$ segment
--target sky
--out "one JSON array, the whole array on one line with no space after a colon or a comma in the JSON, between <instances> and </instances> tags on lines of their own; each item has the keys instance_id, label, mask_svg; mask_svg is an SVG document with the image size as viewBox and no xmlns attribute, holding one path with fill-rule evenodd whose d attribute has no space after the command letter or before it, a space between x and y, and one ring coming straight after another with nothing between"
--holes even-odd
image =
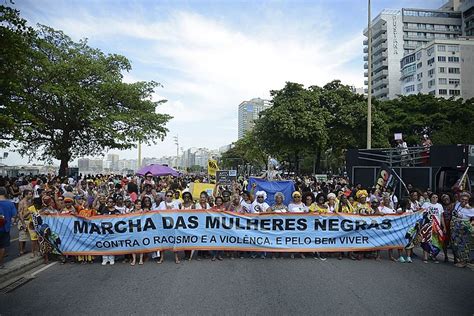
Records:
<instances>
[{"instance_id":1,"label":"sky","mask_svg":"<svg viewBox=\"0 0 474 316\"><path fill-rule=\"evenodd\" d=\"M162 84L153 95L154 100L166 99L167 103L157 106L157 112L170 114L174 117L167 125L169 132L164 141L142 149L142 157L156 157L177 155L173 137L178 135L180 147L185 150L191 147L204 147L216 149L237 140L238 106L242 101L257 97L270 99L269 91L280 89L289 81L310 85L322 85L335 79L356 87L363 87L363 30L367 24L367 0L261 1L183 1L129 0L125 1L59 0L15 0L14 6L31 25L44 24L65 32L74 40L87 38L90 46L98 48L107 53L117 53L125 56L132 62L132 71L123 74L126 82L154 80ZM439 8L445 0L372 0L372 18L385 8L399 9L403 7L420 8ZM9 157L1 162L8 164L28 163L28 159L10 151ZM121 159L137 159L137 149L125 151L109 151L119 154Z\"/></svg>"}]
</instances>

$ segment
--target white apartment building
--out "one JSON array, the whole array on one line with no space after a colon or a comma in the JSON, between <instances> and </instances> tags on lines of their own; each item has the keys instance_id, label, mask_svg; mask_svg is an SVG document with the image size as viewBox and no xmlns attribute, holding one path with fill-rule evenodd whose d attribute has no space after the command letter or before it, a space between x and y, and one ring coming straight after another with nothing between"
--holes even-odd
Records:
<instances>
[{"instance_id":1,"label":"white apartment building","mask_svg":"<svg viewBox=\"0 0 474 316\"><path fill-rule=\"evenodd\" d=\"M396 97L400 90L399 74L400 66L400 59L403 55L403 30L402 15L400 10L384 9L372 22L372 94L375 98L384 99L390 99ZM368 47L364 46L365 60L364 68L368 70ZM364 35L368 37L368 29L364 29ZM366 70L363 76L368 77L368 73ZM368 44L368 40L364 40L364 45ZM369 82L365 80L365 86Z\"/></svg>"},{"instance_id":2,"label":"white apartment building","mask_svg":"<svg viewBox=\"0 0 474 316\"><path fill-rule=\"evenodd\" d=\"M474 40L460 39L456 40L435 40L423 46L416 49L411 53L405 56L400 62L401 70L401 95L408 95L420 93L425 94L430 94L445 98L458 97L465 99L474 97Z\"/></svg>"},{"instance_id":3,"label":"white apartment building","mask_svg":"<svg viewBox=\"0 0 474 316\"><path fill-rule=\"evenodd\" d=\"M372 95L376 98L384 100L394 98L401 92L400 80L400 61L404 55L413 53L418 48L433 40L456 39L461 35L462 20L459 5L463 1L448 2L439 9L420 9L404 8L400 10L384 9L372 22ZM364 42L364 68L368 70L368 41L367 38ZM367 27L364 31L364 35L368 36ZM363 76L368 77L367 70ZM369 84L366 79L365 85Z\"/></svg>"},{"instance_id":4,"label":"white apartment building","mask_svg":"<svg viewBox=\"0 0 474 316\"><path fill-rule=\"evenodd\" d=\"M254 125L254 121L259 118L259 113L268 108L272 106L270 101L258 98L254 98L249 101L244 101L239 105L238 110L238 137L239 139L243 137L246 131L248 131L252 129Z\"/></svg>"}]
</instances>

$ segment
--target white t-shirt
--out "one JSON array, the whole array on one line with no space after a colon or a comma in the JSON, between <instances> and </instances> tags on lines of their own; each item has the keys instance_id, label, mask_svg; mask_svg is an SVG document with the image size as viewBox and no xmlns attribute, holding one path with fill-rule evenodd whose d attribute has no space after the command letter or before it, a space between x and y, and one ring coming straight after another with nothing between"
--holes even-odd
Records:
<instances>
[{"instance_id":1,"label":"white t-shirt","mask_svg":"<svg viewBox=\"0 0 474 316\"><path fill-rule=\"evenodd\" d=\"M175 201L173 201L169 203L165 202L167 201L163 201L159 204L158 209L159 210L175 209L179 209L179 204Z\"/></svg>"},{"instance_id":2,"label":"white t-shirt","mask_svg":"<svg viewBox=\"0 0 474 316\"><path fill-rule=\"evenodd\" d=\"M288 212L298 213L309 212L309 210L307 206L303 203L302 202L298 204L292 203L291 202L288 206Z\"/></svg>"},{"instance_id":3,"label":"white t-shirt","mask_svg":"<svg viewBox=\"0 0 474 316\"><path fill-rule=\"evenodd\" d=\"M201 210L202 209L203 209L200 203L196 203L195 205L195 209ZM210 209L210 206L207 202L205 208L206 209Z\"/></svg>"},{"instance_id":4,"label":"white t-shirt","mask_svg":"<svg viewBox=\"0 0 474 316\"><path fill-rule=\"evenodd\" d=\"M444 211L442 205L438 203L434 204L431 203L431 202L427 202L423 204L422 208L426 211L427 211L429 215L433 215L437 217L438 223L442 224L441 223L441 218Z\"/></svg>"},{"instance_id":5,"label":"white t-shirt","mask_svg":"<svg viewBox=\"0 0 474 316\"><path fill-rule=\"evenodd\" d=\"M251 213L252 204L251 202L247 202L244 200L242 200L240 204L241 204L242 210L245 212Z\"/></svg>"},{"instance_id":6,"label":"white t-shirt","mask_svg":"<svg viewBox=\"0 0 474 316\"><path fill-rule=\"evenodd\" d=\"M269 207L269 206L266 202L260 203L259 203L256 201L254 201L251 206L249 213L259 213L266 212L266 211Z\"/></svg>"},{"instance_id":7,"label":"white t-shirt","mask_svg":"<svg viewBox=\"0 0 474 316\"><path fill-rule=\"evenodd\" d=\"M472 217L474 217L474 208L462 208L459 204L458 208L455 209L455 216L459 218L461 218L465 220L469 220Z\"/></svg>"},{"instance_id":8,"label":"white t-shirt","mask_svg":"<svg viewBox=\"0 0 474 316\"><path fill-rule=\"evenodd\" d=\"M40 192L41 186L37 184L36 184L34 188L34 198L40 198Z\"/></svg>"},{"instance_id":9,"label":"white t-shirt","mask_svg":"<svg viewBox=\"0 0 474 316\"><path fill-rule=\"evenodd\" d=\"M384 206L379 209L379 211L383 214L396 214L396 212L393 208Z\"/></svg>"}]
</instances>

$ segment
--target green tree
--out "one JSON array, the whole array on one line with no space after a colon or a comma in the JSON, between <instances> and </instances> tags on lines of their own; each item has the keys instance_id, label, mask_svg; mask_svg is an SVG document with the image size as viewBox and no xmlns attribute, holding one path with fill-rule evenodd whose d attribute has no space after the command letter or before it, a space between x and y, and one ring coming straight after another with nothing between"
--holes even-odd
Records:
<instances>
[{"instance_id":1,"label":"green tree","mask_svg":"<svg viewBox=\"0 0 474 316\"><path fill-rule=\"evenodd\" d=\"M231 149L222 154L221 159L221 168L236 168L240 165L250 164L257 167L265 169L266 167L268 156L265 151L260 142L259 138L256 133L254 129L245 133L243 137L234 143Z\"/></svg>"},{"instance_id":2,"label":"green tree","mask_svg":"<svg viewBox=\"0 0 474 316\"><path fill-rule=\"evenodd\" d=\"M343 156L346 149L353 148L365 148L367 136L367 97L353 92L350 86L341 84L340 80L335 80L323 86L320 98L320 103L330 114L329 118L326 123L329 136L329 140L327 148L333 160L334 158ZM379 110L379 103L373 100L372 131L372 146L380 148L390 146L387 140L388 128L383 111ZM342 160L337 158L340 162Z\"/></svg>"},{"instance_id":3,"label":"green tree","mask_svg":"<svg viewBox=\"0 0 474 316\"><path fill-rule=\"evenodd\" d=\"M389 129L388 139L393 139L393 133L403 133L404 140L410 145L419 145L423 134L428 134L435 144L474 143L474 129L472 122L474 119L474 99L469 100L436 98L435 96L418 94L419 95L401 96L397 99L381 102L380 103L381 110L385 112L387 117L386 121Z\"/></svg>"},{"instance_id":4,"label":"green tree","mask_svg":"<svg viewBox=\"0 0 474 316\"><path fill-rule=\"evenodd\" d=\"M326 110L320 106L319 101L320 90L312 87L306 90L302 84L287 82L283 89L271 91L273 106L265 111L261 112L261 117L256 121L255 129L263 148L271 155L280 159L294 162L295 170L298 171L300 160L305 154L315 154L325 148L328 136L325 124L328 114Z\"/></svg>"},{"instance_id":5,"label":"green tree","mask_svg":"<svg viewBox=\"0 0 474 316\"><path fill-rule=\"evenodd\" d=\"M17 84L28 70L28 58L31 52L30 47L35 35L34 29L27 26L26 20L21 18L18 10L6 6L0 5L0 100L0 135L8 135L15 127L15 123L11 116L6 113L7 106L14 96L21 92L22 86ZM4 137L0 137L0 147L7 146L9 138Z\"/></svg>"},{"instance_id":6,"label":"green tree","mask_svg":"<svg viewBox=\"0 0 474 316\"><path fill-rule=\"evenodd\" d=\"M139 141L150 144L164 138L167 132L165 124L172 118L168 115L156 113L156 107L165 100L155 102L151 100L151 95L159 84L153 81L148 82L124 83L122 72L132 70L129 60L123 56L104 53L87 45L87 39L76 42L62 32L40 25L32 38L23 40L30 45L20 47L26 58L10 69L2 62L1 72L14 72L13 81L10 85L2 83L2 99L1 118L9 123L3 130L0 139L12 141L21 154L40 160L50 160L54 158L60 160L60 174L65 174L69 161L79 156L100 154L109 149L132 149ZM1 34L13 35L25 38L12 23L6 23L2 27ZM7 52L2 51L2 59L4 53L9 57Z\"/></svg>"}]
</instances>

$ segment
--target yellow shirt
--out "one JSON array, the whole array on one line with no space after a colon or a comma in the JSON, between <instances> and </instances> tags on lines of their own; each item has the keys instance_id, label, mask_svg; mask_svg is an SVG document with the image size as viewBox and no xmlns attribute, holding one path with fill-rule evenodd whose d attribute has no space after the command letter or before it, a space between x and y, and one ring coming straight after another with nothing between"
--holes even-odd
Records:
<instances>
[{"instance_id":1,"label":"yellow shirt","mask_svg":"<svg viewBox=\"0 0 474 316\"><path fill-rule=\"evenodd\" d=\"M329 211L329 209L328 209L326 204L323 205L327 207L322 207L315 203L314 206L315 204L315 212L322 213L328 213Z\"/></svg>"},{"instance_id":2,"label":"yellow shirt","mask_svg":"<svg viewBox=\"0 0 474 316\"><path fill-rule=\"evenodd\" d=\"M371 207L369 203L362 204L362 203L355 201L353 207L354 205L354 210L356 214L365 215L370 215L373 213Z\"/></svg>"}]
</instances>

